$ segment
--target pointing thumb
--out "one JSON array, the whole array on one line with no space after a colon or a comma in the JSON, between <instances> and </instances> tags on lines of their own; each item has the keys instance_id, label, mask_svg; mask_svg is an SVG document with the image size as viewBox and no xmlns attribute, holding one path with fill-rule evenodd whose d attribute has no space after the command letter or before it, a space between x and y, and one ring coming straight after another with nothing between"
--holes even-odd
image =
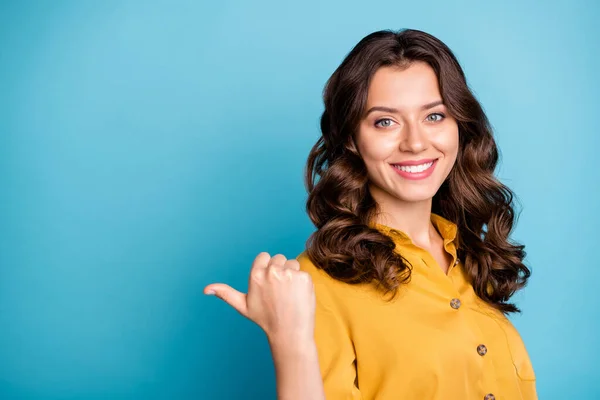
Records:
<instances>
[{"instance_id":1,"label":"pointing thumb","mask_svg":"<svg viewBox=\"0 0 600 400\"><path fill-rule=\"evenodd\" d=\"M224 301L235 309L241 314L245 317L248 317L247 312L247 303L246 301L247 295L236 290L228 285L218 283L209 285L204 289L204 293L208 295L214 295Z\"/></svg>"}]
</instances>

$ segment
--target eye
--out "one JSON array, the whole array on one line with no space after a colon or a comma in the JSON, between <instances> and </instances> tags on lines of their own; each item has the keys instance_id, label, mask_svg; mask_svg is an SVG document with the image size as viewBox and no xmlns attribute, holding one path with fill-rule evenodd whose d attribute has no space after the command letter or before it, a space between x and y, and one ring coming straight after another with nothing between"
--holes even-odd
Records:
<instances>
[{"instance_id":1,"label":"eye","mask_svg":"<svg viewBox=\"0 0 600 400\"><path fill-rule=\"evenodd\" d=\"M442 121L445 117L446 116L442 113L431 113L433 114L429 114L426 119L429 122L438 122Z\"/></svg>"},{"instance_id":2,"label":"eye","mask_svg":"<svg viewBox=\"0 0 600 400\"><path fill-rule=\"evenodd\" d=\"M391 126L393 122L391 119L387 118L383 118L376 121L375 124L376 127L380 127L384 128L389 127Z\"/></svg>"}]
</instances>

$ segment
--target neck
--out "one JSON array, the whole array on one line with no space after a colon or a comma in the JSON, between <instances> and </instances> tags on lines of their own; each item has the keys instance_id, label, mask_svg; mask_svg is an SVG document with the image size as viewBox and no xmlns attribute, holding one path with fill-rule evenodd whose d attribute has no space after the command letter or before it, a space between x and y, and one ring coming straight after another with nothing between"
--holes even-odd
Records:
<instances>
[{"instance_id":1,"label":"neck","mask_svg":"<svg viewBox=\"0 0 600 400\"><path fill-rule=\"evenodd\" d=\"M431 221L432 199L413 202L403 201L391 196L386 192L372 185L370 189L371 194L378 205L380 212L375 218L375 222L406 233L414 243L423 247L428 247L436 234L436 230Z\"/></svg>"}]
</instances>

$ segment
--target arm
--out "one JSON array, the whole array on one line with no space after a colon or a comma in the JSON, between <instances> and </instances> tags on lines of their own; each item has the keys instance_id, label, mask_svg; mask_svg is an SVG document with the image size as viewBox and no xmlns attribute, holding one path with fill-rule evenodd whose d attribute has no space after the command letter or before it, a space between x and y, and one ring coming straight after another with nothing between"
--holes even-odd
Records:
<instances>
[{"instance_id":1,"label":"arm","mask_svg":"<svg viewBox=\"0 0 600 400\"><path fill-rule=\"evenodd\" d=\"M269 340L275 367L276 376L277 394L278 400L325 400L316 345L312 340L293 341L289 340Z\"/></svg>"},{"instance_id":2,"label":"arm","mask_svg":"<svg viewBox=\"0 0 600 400\"><path fill-rule=\"evenodd\" d=\"M314 340L315 324L315 299L313 283L309 274L301 270L297 260L287 260L284 256L279 254L272 257L266 252L262 252L255 259L250 274L248 294L244 294L224 284L210 284L205 289L205 293L216 295L234 308L241 314L258 324L265 332L270 344L276 372L278 400L325 400L319 366L317 350Z\"/></svg>"}]
</instances>

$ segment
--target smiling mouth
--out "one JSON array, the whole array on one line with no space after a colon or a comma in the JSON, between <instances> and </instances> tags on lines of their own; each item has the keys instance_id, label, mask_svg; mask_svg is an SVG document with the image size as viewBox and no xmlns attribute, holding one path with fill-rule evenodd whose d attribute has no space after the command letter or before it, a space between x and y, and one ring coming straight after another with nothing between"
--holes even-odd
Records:
<instances>
[{"instance_id":1,"label":"smiling mouth","mask_svg":"<svg viewBox=\"0 0 600 400\"><path fill-rule=\"evenodd\" d=\"M408 165L392 164L393 167L398 170L407 173L415 173L413 174L420 173L426 171L433 166L436 160L432 160L432 161L421 164L415 165Z\"/></svg>"}]
</instances>

